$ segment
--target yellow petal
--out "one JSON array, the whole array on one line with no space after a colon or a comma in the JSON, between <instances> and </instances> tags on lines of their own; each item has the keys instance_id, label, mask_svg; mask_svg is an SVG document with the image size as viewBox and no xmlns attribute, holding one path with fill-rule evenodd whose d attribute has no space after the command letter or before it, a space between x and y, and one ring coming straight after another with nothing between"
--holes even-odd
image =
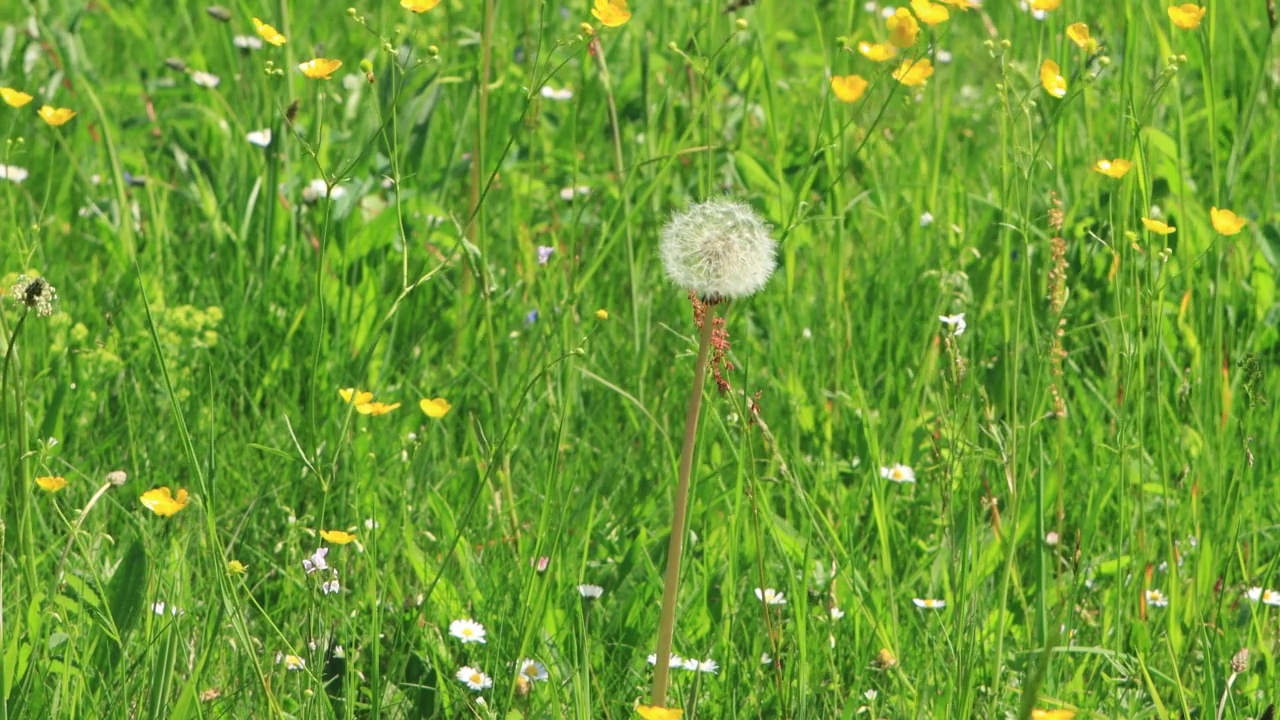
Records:
<instances>
[{"instance_id":1,"label":"yellow petal","mask_svg":"<svg viewBox=\"0 0 1280 720\"><path fill-rule=\"evenodd\" d=\"M1109 160L1104 159L1096 161L1092 169L1111 178L1120 179L1131 169L1132 165L1130 161L1123 159L1117 159Z\"/></svg>"},{"instance_id":2,"label":"yellow petal","mask_svg":"<svg viewBox=\"0 0 1280 720\"><path fill-rule=\"evenodd\" d=\"M893 46L887 43L871 43L863 41L858 44L858 51L865 57L876 62L882 62L893 58L897 53L897 49Z\"/></svg>"},{"instance_id":3,"label":"yellow petal","mask_svg":"<svg viewBox=\"0 0 1280 720\"><path fill-rule=\"evenodd\" d=\"M29 103L34 98L30 94L8 87L0 87L0 99L9 106L16 108L22 107Z\"/></svg>"},{"instance_id":4,"label":"yellow petal","mask_svg":"<svg viewBox=\"0 0 1280 720\"><path fill-rule=\"evenodd\" d=\"M356 540L356 535L340 530L320 530L320 536L326 541L338 545L344 545Z\"/></svg>"},{"instance_id":5,"label":"yellow petal","mask_svg":"<svg viewBox=\"0 0 1280 720\"><path fill-rule=\"evenodd\" d=\"M1082 49L1091 54L1096 53L1098 46L1097 41L1091 37L1089 27L1084 22L1077 22L1070 25L1066 28L1066 34L1072 42Z\"/></svg>"},{"instance_id":6,"label":"yellow petal","mask_svg":"<svg viewBox=\"0 0 1280 720\"><path fill-rule=\"evenodd\" d=\"M592 15L598 19L603 24L609 27L618 27L629 21L632 15L628 8L626 0L595 0Z\"/></svg>"},{"instance_id":7,"label":"yellow petal","mask_svg":"<svg viewBox=\"0 0 1280 720\"><path fill-rule=\"evenodd\" d=\"M165 517L169 517L184 509L188 501L188 495L186 489L179 489L176 498L171 493L170 488L166 486L149 490L140 497L142 504L156 514Z\"/></svg>"},{"instance_id":8,"label":"yellow petal","mask_svg":"<svg viewBox=\"0 0 1280 720\"><path fill-rule=\"evenodd\" d=\"M1143 217L1141 220L1146 229L1152 232L1162 235L1167 235L1175 232L1176 228L1158 220Z\"/></svg>"},{"instance_id":9,"label":"yellow petal","mask_svg":"<svg viewBox=\"0 0 1280 720\"><path fill-rule=\"evenodd\" d=\"M1231 210L1214 207L1210 211L1212 224L1216 231L1220 234L1227 236L1238 234L1243 228L1247 221L1239 217Z\"/></svg>"},{"instance_id":10,"label":"yellow petal","mask_svg":"<svg viewBox=\"0 0 1280 720\"><path fill-rule=\"evenodd\" d=\"M923 85L934 72L931 62L927 57L914 61L907 59L891 75L904 86L916 86Z\"/></svg>"},{"instance_id":11,"label":"yellow petal","mask_svg":"<svg viewBox=\"0 0 1280 720\"><path fill-rule=\"evenodd\" d=\"M949 12L945 6L931 2L928 0L911 0L910 4L919 21L931 26L935 26L949 19Z\"/></svg>"},{"instance_id":12,"label":"yellow petal","mask_svg":"<svg viewBox=\"0 0 1280 720\"><path fill-rule=\"evenodd\" d=\"M975 0L940 0L944 3L967 11L969 9L980 7L979 3Z\"/></svg>"},{"instance_id":13,"label":"yellow petal","mask_svg":"<svg viewBox=\"0 0 1280 720\"><path fill-rule=\"evenodd\" d=\"M416 13L421 13L432 9L438 5L441 0L401 0L401 6Z\"/></svg>"},{"instance_id":14,"label":"yellow petal","mask_svg":"<svg viewBox=\"0 0 1280 720\"><path fill-rule=\"evenodd\" d=\"M451 409L451 405L443 398L436 398L432 399L422 399L419 404L422 411L429 417L435 419L443 418Z\"/></svg>"},{"instance_id":15,"label":"yellow petal","mask_svg":"<svg viewBox=\"0 0 1280 720\"><path fill-rule=\"evenodd\" d=\"M247 566L239 560L229 560L225 566L226 570L229 575L237 575L244 574L247 570Z\"/></svg>"},{"instance_id":16,"label":"yellow petal","mask_svg":"<svg viewBox=\"0 0 1280 720\"><path fill-rule=\"evenodd\" d=\"M285 44L286 38L274 27L261 21L261 20L253 16L252 21L255 27L256 33L267 42L273 45L278 46Z\"/></svg>"},{"instance_id":17,"label":"yellow petal","mask_svg":"<svg viewBox=\"0 0 1280 720\"><path fill-rule=\"evenodd\" d=\"M57 492L67 485L67 480L61 476L43 476L35 478L35 481L39 487L49 492Z\"/></svg>"},{"instance_id":18,"label":"yellow petal","mask_svg":"<svg viewBox=\"0 0 1280 720\"><path fill-rule=\"evenodd\" d=\"M1030 5L1031 9L1035 10L1048 11L1054 10L1060 6L1062 0L1031 0Z\"/></svg>"},{"instance_id":19,"label":"yellow petal","mask_svg":"<svg viewBox=\"0 0 1280 720\"><path fill-rule=\"evenodd\" d=\"M868 85L867 81L858 74L844 76L833 76L830 81L831 88L836 97L843 102L850 103L855 102L862 97Z\"/></svg>"},{"instance_id":20,"label":"yellow petal","mask_svg":"<svg viewBox=\"0 0 1280 720\"><path fill-rule=\"evenodd\" d=\"M1063 709L1045 710L1033 709L1031 715L1032 720L1072 720L1076 714L1075 710Z\"/></svg>"},{"instance_id":21,"label":"yellow petal","mask_svg":"<svg viewBox=\"0 0 1280 720\"><path fill-rule=\"evenodd\" d=\"M321 79L326 80L331 79L332 73L341 67L343 63L339 60L323 58L315 58L299 64L299 68L305 76L311 79Z\"/></svg>"},{"instance_id":22,"label":"yellow petal","mask_svg":"<svg viewBox=\"0 0 1280 720\"><path fill-rule=\"evenodd\" d=\"M636 712L645 720L679 720L683 714L683 710L679 709L654 706L640 705L636 707Z\"/></svg>"},{"instance_id":23,"label":"yellow petal","mask_svg":"<svg viewBox=\"0 0 1280 720\"><path fill-rule=\"evenodd\" d=\"M1060 73L1060 68L1056 62L1048 59L1043 61L1040 70L1040 75L1041 83L1046 92L1052 96L1057 98L1061 98L1065 96L1067 91L1067 83Z\"/></svg>"},{"instance_id":24,"label":"yellow petal","mask_svg":"<svg viewBox=\"0 0 1280 720\"><path fill-rule=\"evenodd\" d=\"M595 317L599 320L603 321L609 319L609 314L606 309L600 308L595 313Z\"/></svg>"},{"instance_id":25,"label":"yellow petal","mask_svg":"<svg viewBox=\"0 0 1280 720\"><path fill-rule=\"evenodd\" d=\"M45 121L48 125L55 127L63 125L76 116L76 113L69 109L65 108L55 108L46 104L40 108L38 112L39 117Z\"/></svg>"},{"instance_id":26,"label":"yellow petal","mask_svg":"<svg viewBox=\"0 0 1280 720\"><path fill-rule=\"evenodd\" d=\"M1168 15L1175 26L1185 30L1192 30L1198 27L1206 11L1204 7L1189 3L1179 5L1168 7Z\"/></svg>"},{"instance_id":27,"label":"yellow petal","mask_svg":"<svg viewBox=\"0 0 1280 720\"><path fill-rule=\"evenodd\" d=\"M889 33L889 42L896 47L903 49L911 47L916 41L919 31L919 26L916 20L906 8L898 8L895 13L886 19L886 27Z\"/></svg>"}]
</instances>

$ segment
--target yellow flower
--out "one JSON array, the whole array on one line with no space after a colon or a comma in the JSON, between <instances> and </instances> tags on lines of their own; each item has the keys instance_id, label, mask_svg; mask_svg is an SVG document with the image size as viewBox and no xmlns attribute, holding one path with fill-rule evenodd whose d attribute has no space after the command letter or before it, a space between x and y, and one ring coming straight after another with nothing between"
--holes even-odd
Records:
<instances>
[{"instance_id":1,"label":"yellow flower","mask_svg":"<svg viewBox=\"0 0 1280 720\"><path fill-rule=\"evenodd\" d=\"M171 493L170 488L166 486L149 490L140 497L142 504L156 514L165 517L170 517L185 508L188 502L188 492L184 489L179 489L176 498Z\"/></svg>"},{"instance_id":2,"label":"yellow flower","mask_svg":"<svg viewBox=\"0 0 1280 720\"><path fill-rule=\"evenodd\" d=\"M830 83L833 92L840 101L848 103L855 102L862 97L868 85L867 81L859 75L853 74L846 76L832 76Z\"/></svg>"},{"instance_id":3,"label":"yellow flower","mask_svg":"<svg viewBox=\"0 0 1280 720\"><path fill-rule=\"evenodd\" d=\"M862 55L870 60L877 62L882 62L890 59L897 55L897 50L892 45L885 43L871 43L865 41L858 43L858 50Z\"/></svg>"},{"instance_id":4,"label":"yellow flower","mask_svg":"<svg viewBox=\"0 0 1280 720\"><path fill-rule=\"evenodd\" d=\"M1084 22L1077 22L1070 25L1066 28L1066 33L1069 39L1079 47L1092 55L1097 52L1098 46L1098 42L1091 37L1089 27Z\"/></svg>"},{"instance_id":5,"label":"yellow flower","mask_svg":"<svg viewBox=\"0 0 1280 720\"><path fill-rule=\"evenodd\" d=\"M52 493L60 490L67 485L67 480L61 476L43 476L35 478L35 482L44 490Z\"/></svg>"},{"instance_id":6,"label":"yellow flower","mask_svg":"<svg viewBox=\"0 0 1280 720\"><path fill-rule=\"evenodd\" d=\"M1054 10L1060 6L1062 0L1031 0L1030 5L1031 9L1035 10L1048 11Z\"/></svg>"},{"instance_id":7,"label":"yellow flower","mask_svg":"<svg viewBox=\"0 0 1280 720\"><path fill-rule=\"evenodd\" d=\"M632 15L627 6L626 0L595 0L592 15L607 27L618 27L629 21Z\"/></svg>"},{"instance_id":8,"label":"yellow flower","mask_svg":"<svg viewBox=\"0 0 1280 720\"><path fill-rule=\"evenodd\" d=\"M600 308L595 313L595 317L599 320L603 321L608 320L609 314L606 309Z\"/></svg>"},{"instance_id":9,"label":"yellow flower","mask_svg":"<svg viewBox=\"0 0 1280 720\"><path fill-rule=\"evenodd\" d=\"M416 13L421 13L432 9L438 5L441 0L401 0L401 6Z\"/></svg>"},{"instance_id":10,"label":"yellow flower","mask_svg":"<svg viewBox=\"0 0 1280 720\"><path fill-rule=\"evenodd\" d=\"M920 21L930 26L935 26L949 19L949 13L946 7L942 5L934 3L929 0L911 0L910 6Z\"/></svg>"},{"instance_id":11,"label":"yellow flower","mask_svg":"<svg viewBox=\"0 0 1280 720\"><path fill-rule=\"evenodd\" d=\"M38 112L39 117L51 126L56 127L63 125L75 117L76 113L70 109L64 108L55 108L46 104L40 108Z\"/></svg>"},{"instance_id":12,"label":"yellow flower","mask_svg":"<svg viewBox=\"0 0 1280 720\"><path fill-rule=\"evenodd\" d=\"M1199 26L1206 11L1203 7L1190 3L1172 6L1168 7L1168 14L1173 24L1182 29L1187 30L1194 30Z\"/></svg>"},{"instance_id":13,"label":"yellow flower","mask_svg":"<svg viewBox=\"0 0 1280 720\"><path fill-rule=\"evenodd\" d=\"M980 4L975 0L940 0L944 3L967 11L968 9L980 7Z\"/></svg>"},{"instance_id":14,"label":"yellow flower","mask_svg":"<svg viewBox=\"0 0 1280 720\"><path fill-rule=\"evenodd\" d=\"M338 389L339 394L346 403L353 403L358 406L369 404L372 400L373 396L372 392L359 391L352 388Z\"/></svg>"},{"instance_id":15,"label":"yellow flower","mask_svg":"<svg viewBox=\"0 0 1280 720\"><path fill-rule=\"evenodd\" d=\"M435 419L443 418L450 410L452 406L443 398L436 398L432 399L422 399L419 404L422 411L429 417Z\"/></svg>"},{"instance_id":16,"label":"yellow flower","mask_svg":"<svg viewBox=\"0 0 1280 720\"><path fill-rule=\"evenodd\" d=\"M299 68L305 76L311 79L321 79L326 80L331 79L332 74L343 65L342 61L324 58L315 58L299 64Z\"/></svg>"},{"instance_id":17,"label":"yellow flower","mask_svg":"<svg viewBox=\"0 0 1280 720\"><path fill-rule=\"evenodd\" d=\"M931 61L927 58L914 61L906 59L897 70L893 71L892 76L902 84L908 86L918 86L924 84L934 71Z\"/></svg>"},{"instance_id":18,"label":"yellow flower","mask_svg":"<svg viewBox=\"0 0 1280 720\"><path fill-rule=\"evenodd\" d=\"M237 575L244 574L247 570L247 566L239 560L231 560L226 563L225 568L228 575Z\"/></svg>"},{"instance_id":19,"label":"yellow flower","mask_svg":"<svg viewBox=\"0 0 1280 720\"><path fill-rule=\"evenodd\" d=\"M635 711L645 720L679 720L683 714L683 710L656 706L638 705Z\"/></svg>"},{"instance_id":20,"label":"yellow flower","mask_svg":"<svg viewBox=\"0 0 1280 720\"><path fill-rule=\"evenodd\" d=\"M1065 709L1045 710L1033 709L1031 715L1032 720L1072 720L1077 713L1073 710Z\"/></svg>"},{"instance_id":21,"label":"yellow flower","mask_svg":"<svg viewBox=\"0 0 1280 720\"><path fill-rule=\"evenodd\" d=\"M1041 83L1047 93L1054 97L1059 98L1064 97L1067 91L1067 84L1065 79L1060 73L1060 69L1057 63L1047 59L1043 61L1040 70L1040 77Z\"/></svg>"},{"instance_id":22,"label":"yellow flower","mask_svg":"<svg viewBox=\"0 0 1280 720\"><path fill-rule=\"evenodd\" d=\"M1131 169L1132 165L1130 161L1123 159L1108 160L1102 159L1095 162L1093 166L1094 171L1112 178L1118 179L1123 177Z\"/></svg>"},{"instance_id":23,"label":"yellow flower","mask_svg":"<svg viewBox=\"0 0 1280 720\"><path fill-rule=\"evenodd\" d=\"M886 24L889 34L889 42L898 48L905 49L911 47L916 41L919 31L919 24L906 8L898 8L895 13L886 19Z\"/></svg>"},{"instance_id":24,"label":"yellow flower","mask_svg":"<svg viewBox=\"0 0 1280 720\"><path fill-rule=\"evenodd\" d=\"M270 44L277 46L283 45L286 41L286 37L280 33L277 29L270 25L263 22L258 17L253 17L252 20L257 34Z\"/></svg>"},{"instance_id":25,"label":"yellow flower","mask_svg":"<svg viewBox=\"0 0 1280 720\"><path fill-rule=\"evenodd\" d=\"M357 404L356 411L363 415L379 416L390 412L400 407L401 403L394 403L389 405L381 402L371 402L364 404Z\"/></svg>"},{"instance_id":26,"label":"yellow flower","mask_svg":"<svg viewBox=\"0 0 1280 720\"><path fill-rule=\"evenodd\" d=\"M0 87L0 98L8 105L15 108L23 107L30 102L34 98L30 94L8 87Z\"/></svg>"},{"instance_id":27,"label":"yellow flower","mask_svg":"<svg viewBox=\"0 0 1280 720\"><path fill-rule=\"evenodd\" d=\"M1144 217L1141 220L1146 229L1154 233L1162 235L1168 235L1175 232L1176 228L1161 221Z\"/></svg>"},{"instance_id":28,"label":"yellow flower","mask_svg":"<svg viewBox=\"0 0 1280 720\"><path fill-rule=\"evenodd\" d=\"M344 545L356 540L356 535L340 530L321 530L320 533L321 538L328 542L338 545Z\"/></svg>"},{"instance_id":29,"label":"yellow flower","mask_svg":"<svg viewBox=\"0 0 1280 720\"><path fill-rule=\"evenodd\" d=\"M1218 233L1227 236L1235 235L1241 231L1246 223L1244 219L1239 217L1231 210L1212 207L1210 213L1213 226Z\"/></svg>"}]
</instances>

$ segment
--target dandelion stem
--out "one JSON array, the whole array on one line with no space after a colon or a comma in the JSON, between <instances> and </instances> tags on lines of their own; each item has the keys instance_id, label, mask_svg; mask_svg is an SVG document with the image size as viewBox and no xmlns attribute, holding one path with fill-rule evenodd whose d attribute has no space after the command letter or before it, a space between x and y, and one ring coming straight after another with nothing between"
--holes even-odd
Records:
<instances>
[{"instance_id":1,"label":"dandelion stem","mask_svg":"<svg viewBox=\"0 0 1280 720\"><path fill-rule=\"evenodd\" d=\"M694 383L689 401L672 520L659 629L652 697L653 705L665 708L681 560L684 541L691 471L702 398L714 325L714 306L707 302L702 325L697 359L695 364Z\"/></svg>"}]
</instances>

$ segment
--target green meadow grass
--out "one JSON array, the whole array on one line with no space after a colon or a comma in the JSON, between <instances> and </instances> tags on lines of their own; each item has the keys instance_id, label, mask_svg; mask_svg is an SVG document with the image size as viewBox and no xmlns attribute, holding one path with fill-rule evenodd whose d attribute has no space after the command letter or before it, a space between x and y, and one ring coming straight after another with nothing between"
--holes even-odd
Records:
<instances>
[{"instance_id":1,"label":"green meadow grass","mask_svg":"<svg viewBox=\"0 0 1280 720\"><path fill-rule=\"evenodd\" d=\"M672 700L690 718L1027 718L1033 709L1072 708L1091 718L1257 718L1277 696L1277 611L1247 591L1280 586L1280 490L1277 266L1280 262L1280 65L1267 1L1212 1L1198 30L1178 30L1156 0L1066 0L1042 20L1004 0L925 28L905 57L946 50L927 86L908 88L852 48L887 37L883 18L860 1L634 2L628 24L601 28L586 2L447 1L417 16L393 2L229 2L225 24L187 0L13 0L0 6L0 83L36 96L22 109L0 106L3 164L30 172L23 182L0 180L0 276L41 275L58 289L61 311L47 318L3 298L1 718L627 718L648 698L676 471L697 338L688 297L665 280L656 240L670 213L719 194L750 203L775 227L780 267L762 293L721 307L732 339L730 394L706 387L674 648L682 656L716 661L718 673L674 670ZM142 506L141 494L159 486L190 493L189 505L167 519ZM288 36L284 46L239 51L256 15ZM355 413L338 389L356 387L400 408L379 416ZM325 545L342 590L330 595L302 563ZM861 100L838 102L828 78L856 72L871 82ZM344 62L330 81L306 79L295 66L317 55ZM1069 91L1057 100L1039 85L1042 60L1058 61ZM537 658L550 676L524 692L514 678L519 658ZM1216 234L1208 211L1216 205L1248 220L1239 235ZM485 625L488 642L461 644L448 627L466 617ZM1080 20L1103 46L1092 59L1063 34ZM475 693L454 676L465 665L491 675L493 687ZM44 103L78 113L58 129L36 117ZM1093 171L1097 159L1133 161L1120 180ZM1155 205L1176 233L1162 237L1143 228ZM442 419L425 416L418 400L441 397L453 406ZM895 462L914 468L914 485L880 477ZM962 312L968 329L957 336L938 317ZM335 546L317 533L350 530L357 542ZM777 588L786 605L760 603L755 588ZM35 483L46 475L68 480L56 493ZM216 89L194 83L195 70L219 76ZM573 90L568 101L543 97L542 87ZM583 582L604 588L595 602L579 596ZM266 150L245 135L270 128Z\"/></svg>"}]
</instances>

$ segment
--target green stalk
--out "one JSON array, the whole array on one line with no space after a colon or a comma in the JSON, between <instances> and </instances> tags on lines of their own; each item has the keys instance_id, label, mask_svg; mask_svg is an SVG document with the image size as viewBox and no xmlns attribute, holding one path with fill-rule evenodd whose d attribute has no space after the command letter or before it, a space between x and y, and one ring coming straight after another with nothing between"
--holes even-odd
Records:
<instances>
[{"instance_id":1,"label":"green stalk","mask_svg":"<svg viewBox=\"0 0 1280 720\"><path fill-rule=\"evenodd\" d=\"M680 568L685 533L691 470L696 441L696 432L699 418L714 323L714 308L708 303L703 319L693 386L689 401L672 521L659 630L652 698L653 705L665 708L669 674L669 660L672 646Z\"/></svg>"}]
</instances>

